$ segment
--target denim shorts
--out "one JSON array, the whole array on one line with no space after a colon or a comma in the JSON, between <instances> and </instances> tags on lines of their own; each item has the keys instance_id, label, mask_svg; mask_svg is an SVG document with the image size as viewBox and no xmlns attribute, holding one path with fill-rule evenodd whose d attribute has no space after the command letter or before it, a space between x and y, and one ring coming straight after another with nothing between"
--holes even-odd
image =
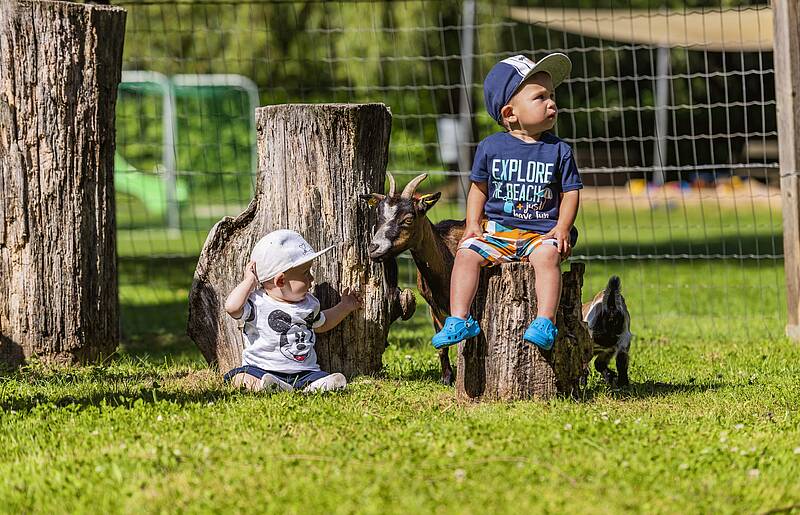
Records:
<instances>
[{"instance_id":1,"label":"denim shorts","mask_svg":"<svg viewBox=\"0 0 800 515\"><path fill-rule=\"evenodd\" d=\"M267 373L291 385L296 389L302 389L307 385L319 379L326 377L331 374L324 371L306 371L295 373L286 373L270 371L265 370L253 365L246 365L232 369L224 377L225 383L230 382L235 375L243 372L260 379Z\"/></svg>"}]
</instances>

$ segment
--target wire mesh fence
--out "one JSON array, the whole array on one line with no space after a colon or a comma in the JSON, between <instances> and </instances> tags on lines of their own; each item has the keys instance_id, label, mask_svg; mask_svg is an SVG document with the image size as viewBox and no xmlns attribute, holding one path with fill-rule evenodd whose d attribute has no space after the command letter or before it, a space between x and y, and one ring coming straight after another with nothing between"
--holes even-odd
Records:
<instances>
[{"instance_id":1,"label":"wire mesh fence","mask_svg":"<svg viewBox=\"0 0 800 515\"><path fill-rule=\"evenodd\" d=\"M770 11L767 5L712 4L668 10L641 0L613 10L577 8L579 2L544 2L534 9L501 2L444 1L362 2L247 1L121 2L128 10L123 81L117 108L118 238L124 325L143 324L166 331L183 331L182 323L162 306L184 304L196 258L211 226L223 216L236 216L251 200L254 172L253 106L292 102L383 102L392 109L393 123L388 168L402 184L421 173L430 174L421 189L444 192L442 199L430 213L433 220L464 217L463 200L471 154L481 139L500 129L483 108L482 79L496 61L519 53L538 58L553 50L567 53L574 64L571 76L557 90L559 117L554 132L573 146L585 185L577 226L581 235L572 259L588 262L585 296L602 287L612 273L621 276L636 332L657 337L684 335L780 336L786 321ZM403 282L414 284L414 264L405 259Z\"/></svg>"}]
</instances>

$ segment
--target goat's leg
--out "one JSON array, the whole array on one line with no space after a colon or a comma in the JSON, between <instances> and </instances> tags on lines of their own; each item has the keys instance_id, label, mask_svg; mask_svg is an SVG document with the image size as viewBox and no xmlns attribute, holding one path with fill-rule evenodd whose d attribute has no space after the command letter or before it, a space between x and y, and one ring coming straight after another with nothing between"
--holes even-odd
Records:
<instances>
[{"instance_id":1,"label":"goat's leg","mask_svg":"<svg viewBox=\"0 0 800 515\"><path fill-rule=\"evenodd\" d=\"M446 385L451 386L455 383L455 375L452 369L449 357L449 346L438 350L441 369L442 371L441 382Z\"/></svg>"},{"instance_id":2,"label":"goat's leg","mask_svg":"<svg viewBox=\"0 0 800 515\"><path fill-rule=\"evenodd\" d=\"M618 378L617 382L618 386L625 387L629 386L628 370L629 360L629 355L627 351L619 351L616 356L616 366L617 370Z\"/></svg>"},{"instance_id":3,"label":"goat's leg","mask_svg":"<svg viewBox=\"0 0 800 515\"><path fill-rule=\"evenodd\" d=\"M606 382L609 386L615 386L616 380L616 375L609 367L610 361L614 354L613 350L609 351L604 351L599 354L595 360L595 368L603 377Z\"/></svg>"},{"instance_id":4,"label":"goat's leg","mask_svg":"<svg viewBox=\"0 0 800 515\"><path fill-rule=\"evenodd\" d=\"M449 347L445 347L438 350L441 372L441 377L440 382L449 386L454 384L455 379L455 375L452 369L449 357ZM434 315L432 310L430 310L431 317L433 322L435 333L440 331L444 324Z\"/></svg>"},{"instance_id":5,"label":"goat's leg","mask_svg":"<svg viewBox=\"0 0 800 515\"><path fill-rule=\"evenodd\" d=\"M581 373L579 377L579 387L582 389L586 387L588 382L588 378L590 373L590 368L589 370L588 362L583 368Z\"/></svg>"}]
</instances>

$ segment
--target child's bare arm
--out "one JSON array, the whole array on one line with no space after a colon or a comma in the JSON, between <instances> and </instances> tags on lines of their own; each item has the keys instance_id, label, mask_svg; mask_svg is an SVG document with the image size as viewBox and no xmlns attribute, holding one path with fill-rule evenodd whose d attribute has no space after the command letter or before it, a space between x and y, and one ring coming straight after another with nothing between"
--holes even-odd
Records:
<instances>
[{"instance_id":1,"label":"child's bare arm","mask_svg":"<svg viewBox=\"0 0 800 515\"><path fill-rule=\"evenodd\" d=\"M545 235L556 239L558 243L558 249L562 256L567 257L571 253L570 242L570 231L574 224L578 211L580 196L579 189L563 193L559 210L559 218L555 228Z\"/></svg>"},{"instance_id":2,"label":"child's bare arm","mask_svg":"<svg viewBox=\"0 0 800 515\"><path fill-rule=\"evenodd\" d=\"M483 235L482 225L482 221L484 214L485 205L488 198L488 185L484 182L476 182L472 181L469 192L467 202L466 224L464 233L459 244L469 238Z\"/></svg>"},{"instance_id":3,"label":"child's bare arm","mask_svg":"<svg viewBox=\"0 0 800 515\"><path fill-rule=\"evenodd\" d=\"M571 229L576 219L579 205L580 195L580 190L573 190L563 194L563 196L559 210L559 220L557 225L562 225L567 228L567 230Z\"/></svg>"},{"instance_id":4,"label":"child's bare arm","mask_svg":"<svg viewBox=\"0 0 800 515\"><path fill-rule=\"evenodd\" d=\"M361 306L361 300L360 295L356 292L352 291L348 288L343 288L341 301L333 307L323 311L325 318L325 322L320 326L314 329L317 333L329 331L335 327L349 314Z\"/></svg>"},{"instance_id":5,"label":"child's bare arm","mask_svg":"<svg viewBox=\"0 0 800 515\"><path fill-rule=\"evenodd\" d=\"M234 318L238 319L242 316L244 305L249 295L258 285L258 281L255 266L255 262L251 261L246 265L244 275L242 281L231 291L226 300L224 308L228 314Z\"/></svg>"}]
</instances>

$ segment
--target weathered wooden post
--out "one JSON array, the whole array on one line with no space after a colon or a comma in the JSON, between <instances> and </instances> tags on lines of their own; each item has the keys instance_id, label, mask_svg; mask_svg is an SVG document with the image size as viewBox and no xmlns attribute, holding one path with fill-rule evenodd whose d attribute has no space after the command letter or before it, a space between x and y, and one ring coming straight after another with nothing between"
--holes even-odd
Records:
<instances>
[{"instance_id":1,"label":"weathered wooden post","mask_svg":"<svg viewBox=\"0 0 800 515\"><path fill-rule=\"evenodd\" d=\"M115 146L115 105L120 78L126 11L117 7L50 1L3 0L0 4L0 199L0 289L4 298L0 304L0 364L16 366L34 355L46 362L68 363L88 360L112 353L118 342L118 308L113 170Z\"/></svg>"},{"instance_id":2,"label":"weathered wooden post","mask_svg":"<svg viewBox=\"0 0 800 515\"><path fill-rule=\"evenodd\" d=\"M456 389L459 398L469 400L500 400L547 399L557 394L575 394L592 356L592 345L588 331L582 321L581 308L581 290L583 282L584 264L573 263L570 270L562 274L562 295L557 314L558 337L552 350L542 351L524 342L522 336L536 311L535 278L532 265L526 263L513 263L485 269L472 309L482 329L482 335L459 344Z\"/></svg>"},{"instance_id":3,"label":"weathered wooden post","mask_svg":"<svg viewBox=\"0 0 800 515\"><path fill-rule=\"evenodd\" d=\"M780 169L782 200L784 254L788 311L786 332L788 336L796 340L800 340L800 6L796 0L773 0L775 83L777 107Z\"/></svg>"},{"instance_id":4,"label":"weathered wooden post","mask_svg":"<svg viewBox=\"0 0 800 515\"><path fill-rule=\"evenodd\" d=\"M331 332L317 335L317 352L320 365L324 370L341 372L348 376L380 372L392 313L392 293L384 282L381 266L369 261L367 249L375 215L358 199L358 195L383 189L392 116L383 104L321 104L316 105L281 105L258 108L256 112L259 158L256 193L247 210L234 219L227 217L215 225L208 237L199 260L191 292L188 332L210 363L217 363L222 373L241 364L243 341L238 325L223 310L225 296L239 281L253 245L261 237L272 230L283 228L297 230L318 250L334 244L334 250L319 258L314 269L316 284L314 291L324 309L336 304L342 287L354 287L362 292L364 306Z\"/></svg>"}]
</instances>

